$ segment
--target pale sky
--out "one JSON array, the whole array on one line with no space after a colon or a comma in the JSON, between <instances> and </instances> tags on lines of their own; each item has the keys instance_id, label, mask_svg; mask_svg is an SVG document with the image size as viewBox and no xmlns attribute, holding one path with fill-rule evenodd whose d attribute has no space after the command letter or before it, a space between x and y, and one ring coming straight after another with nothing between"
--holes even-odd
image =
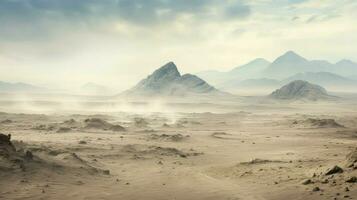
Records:
<instances>
[{"instance_id":1,"label":"pale sky","mask_svg":"<svg viewBox=\"0 0 357 200\"><path fill-rule=\"evenodd\" d=\"M261 56L271 61L288 50L293 50L309 59L323 59L334 62L344 58L357 61L357 0L351 0L149 0L0 0L0 81L16 82L20 81L45 86L67 88L78 87L87 82L93 82L116 88L120 91L128 88L168 61L175 61L181 72L190 73L212 69L225 71Z\"/></svg>"}]
</instances>

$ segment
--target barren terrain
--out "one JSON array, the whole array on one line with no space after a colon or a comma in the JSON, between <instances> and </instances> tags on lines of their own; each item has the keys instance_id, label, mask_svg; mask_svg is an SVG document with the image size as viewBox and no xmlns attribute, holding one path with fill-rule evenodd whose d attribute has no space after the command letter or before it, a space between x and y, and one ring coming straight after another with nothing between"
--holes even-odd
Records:
<instances>
[{"instance_id":1,"label":"barren terrain","mask_svg":"<svg viewBox=\"0 0 357 200\"><path fill-rule=\"evenodd\" d=\"M256 99L247 99L235 102L193 103L168 104L160 109L145 108L145 104L134 110L122 112L117 107L110 109L113 104L101 105L87 103L79 108L62 106L61 109L49 109L59 105L39 103L27 110L15 103L2 102L1 108L4 112L0 114L0 132L6 135L11 134L11 144L16 150L12 149L7 142L0 143L0 199L158 199L246 199L357 199L357 150L357 105L351 96L349 100L323 103L278 103L260 102ZM31 110L38 105L46 105L45 109Z\"/></svg>"}]
</instances>

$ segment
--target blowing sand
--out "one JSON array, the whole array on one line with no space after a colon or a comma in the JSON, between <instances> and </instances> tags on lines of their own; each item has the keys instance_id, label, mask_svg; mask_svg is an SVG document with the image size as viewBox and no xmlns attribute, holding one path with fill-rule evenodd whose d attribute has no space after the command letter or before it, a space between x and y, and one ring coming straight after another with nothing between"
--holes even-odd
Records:
<instances>
[{"instance_id":1,"label":"blowing sand","mask_svg":"<svg viewBox=\"0 0 357 200\"><path fill-rule=\"evenodd\" d=\"M0 143L0 199L124 199L151 199L155 200L178 199L237 199L256 200L315 199L357 199L357 111L355 105L335 102L331 105L280 104L272 105L255 104L235 105L223 105L227 109L222 112L222 105L185 105L181 112L167 113L161 112L141 114L127 112L85 113L74 113L18 114L10 111L0 114L0 132L4 134ZM202 112L196 112L197 106L205 106ZM7 134L11 134L11 142L6 142Z\"/></svg>"}]
</instances>

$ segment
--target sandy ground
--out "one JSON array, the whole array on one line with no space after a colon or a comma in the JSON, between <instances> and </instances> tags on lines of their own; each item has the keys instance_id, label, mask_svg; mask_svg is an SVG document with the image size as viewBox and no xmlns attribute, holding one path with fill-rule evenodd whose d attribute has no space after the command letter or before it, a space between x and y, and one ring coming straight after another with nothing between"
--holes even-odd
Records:
<instances>
[{"instance_id":1,"label":"sandy ground","mask_svg":"<svg viewBox=\"0 0 357 200\"><path fill-rule=\"evenodd\" d=\"M158 200L165 199L244 199L249 200L272 199L357 199L357 183L348 180L357 175L357 170L348 165L347 155L357 148L357 108L353 101L345 102L302 104L272 104L247 103L243 105L191 104L183 106L182 112L151 112L143 114L111 111L87 113L72 112L67 107L66 112L38 113L32 115L28 109L24 115L18 110L11 112L6 105L2 107L5 112L0 114L0 133L11 134L12 143L17 148L16 156L0 159L0 199L153 199ZM343 170L326 175L336 165ZM26 151L32 152L33 157L27 159L23 156ZM201 112L197 112L197 107L204 108Z\"/></svg>"}]
</instances>

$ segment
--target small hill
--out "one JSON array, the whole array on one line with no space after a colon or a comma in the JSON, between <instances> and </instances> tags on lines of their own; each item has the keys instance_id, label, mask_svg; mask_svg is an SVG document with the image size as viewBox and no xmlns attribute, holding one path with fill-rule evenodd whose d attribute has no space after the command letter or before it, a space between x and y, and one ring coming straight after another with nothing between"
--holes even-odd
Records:
<instances>
[{"instance_id":1,"label":"small hill","mask_svg":"<svg viewBox=\"0 0 357 200\"><path fill-rule=\"evenodd\" d=\"M173 62L169 62L160 68L156 70L150 75L145 79L139 82L136 86L129 90L123 93L126 95L140 95L153 95L176 96L184 96L190 94L218 94L223 93L218 90L210 85L206 82L197 76L191 74L187 74L181 75L176 66Z\"/></svg>"},{"instance_id":2,"label":"small hill","mask_svg":"<svg viewBox=\"0 0 357 200\"><path fill-rule=\"evenodd\" d=\"M275 91L270 95L268 96L274 99L289 100L309 100L313 101L320 100L324 100L329 99L334 97L329 95L328 95L327 91L322 87L318 85L312 84L306 81L298 80L291 82L290 83Z\"/></svg>"}]
</instances>

